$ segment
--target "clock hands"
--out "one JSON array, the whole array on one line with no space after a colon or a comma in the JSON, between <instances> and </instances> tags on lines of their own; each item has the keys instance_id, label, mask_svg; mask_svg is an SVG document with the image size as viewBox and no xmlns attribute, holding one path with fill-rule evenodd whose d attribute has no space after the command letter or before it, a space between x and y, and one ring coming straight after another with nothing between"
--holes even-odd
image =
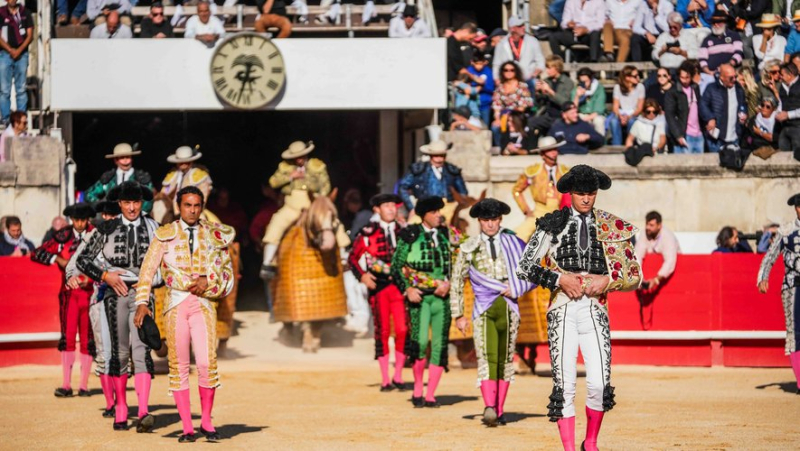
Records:
<instances>
[{"instance_id":1,"label":"clock hands","mask_svg":"<svg viewBox=\"0 0 800 451\"><path fill-rule=\"evenodd\" d=\"M235 78L240 81L241 85L238 96L237 102L241 101L246 88L251 94L253 91L253 84L262 77L253 75L254 67L260 67L263 71L264 67L259 58L254 55L241 55L236 57L231 67L244 66L244 70L241 70L236 73Z\"/></svg>"}]
</instances>

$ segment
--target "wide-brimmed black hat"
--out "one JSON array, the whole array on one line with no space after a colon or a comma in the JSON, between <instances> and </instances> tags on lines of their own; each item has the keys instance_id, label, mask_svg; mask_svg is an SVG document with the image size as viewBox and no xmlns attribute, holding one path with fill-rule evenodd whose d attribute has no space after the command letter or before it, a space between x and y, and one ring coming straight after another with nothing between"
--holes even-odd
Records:
<instances>
[{"instance_id":1,"label":"wide-brimmed black hat","mask_svg":"<svg viewBox=\"0 0 800 451\"><path fill-rule=\"evenodd\" d=\"M793 207L800 206L800 193L799 193L790 197L787 202L788 205Z\"/></svg>"},{"instance_id":2,"label":"wide-brimmed black hat","mask_svg":"<svg viewBox=\"0 0 800 451\"><path fill-rule=\"evenodd\" d=\"M145 315L142 325L138 330L138 334L141 341L150 348L157 351L161 349L162 343L161 337L157 325L151 316Z\"/></svg>"},{"instance_id":3,"label":"wide-brimmed black hat","mask_svg":"<svg viewBox=\"0 0 800 451\"><path fill-rule=\"evenodd\" d=\"M606 190L610 188L612 181L605 173L587 165L577 165L571 169L558 180L557 187L558 191L562 193L569 193L573 192L588 193L596 191L599 189Z\"/></svg>"},{"instance_id":4,"label":"wide-brimmed black hat","mask_svg":"<svg viewBox=\"0 0 800 451\"><path fill-rule=\"evenodd\" d=\"M121 212L118 202L106 201L102 201L95 204L95 209L98 213L116 216L120 214Z\"/></svg>"},{"instance_id":5,"label":"wide-brimmed black hat","mask_svg":"<svg viewBox=\"0 0 800 451\"><path fill-rule=\"evenodd\" d=\"M153 200L153 194L151 189L134 181L126 181L111 190L108 195L108 200L113 202L126 201L149 201Z\"/></svg>"},{"instance_id":6,"label":"wide-brimmed black hat","mask_svg":"<svg viewBox=\"0 0 800 451\"><path fill-rule=\"evenodd\" d=\"M444 203L441 198L437 197L427 197L419 200L414 208L414 210L421 219L426 213L442 209L444 207Z\"/></svg>"},{"instance_id":7,"label":"wide-brimmed black hat","mask_svg":"<svg viewBox=\"0 0 800 451\"><path fill-rule=\"evenodd\" d=\"M470 217L481 219L494 219L510 213L510 209L509 205L505 203L492 198L487 198L478 202L471 207L469 213Z\"/></svg>"},{"instance_id":8,"label":"wide-brimmed black hat","mask_svg":"<svg viewBox=\"0 0 800 451\"><path fill-rule=\"evenodd\" d=\"M71 205L67 207L63 210L63 215L75 219L89 219L94 217L96 213L94 209L90 204L83 202Z\"/></svg>"},{"instance_id":9,"label":"wide-brimmed black hat","mask_svg":"<svg viewBox=\"0 0 800 451\"><path fill-rule=\"evenodd\" d=\"M397 195L390 193L385 193L381 194L374 195L370 200L370 207L377 207L384 203L393 203L397 204L402 203L402 199Z\"/></svg>"}]
</instances>

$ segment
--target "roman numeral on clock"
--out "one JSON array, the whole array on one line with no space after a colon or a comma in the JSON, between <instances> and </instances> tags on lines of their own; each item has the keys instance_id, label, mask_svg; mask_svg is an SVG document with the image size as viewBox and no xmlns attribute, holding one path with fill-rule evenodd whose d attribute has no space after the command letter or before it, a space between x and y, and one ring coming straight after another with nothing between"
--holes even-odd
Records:
<instances>
[{"instance_id":1,"label":"roman numeral on clock","mask_svg":"<svg viewBox=\"0 0 800 451\"><path fill-rule=\"evenodd\" d=\"M278 86L278 84L277 82L273 80L269 80L266 86L273 90L276 90Z\"/></svg>"},{"instance_id":2,"label":"roman numeral on clock","mask_svg":"<svg viewBox=\"0 0 800 451\"><path fill-rule=\"evenodd\" d=\"M212 70L212 73L215 74L222 74L224 70L224 67L222 66L214 66Z\"/></svg>"},{"instance_id":3,"label":"roman numeral on clock","mask_svg":"<svg viewBox=\"0 0 800 451\"><path fill-rule=\"evenodd\" d=\"M279 55L279 53L280 52L276 51L271 54L270 54L268 58L271 59L273 59Z\"/></svg>"},{"instance_id":4,"label":"roman numeral on clock","mask_svg":"<svg viewBox=\"0 0 800 451\"><path fill-rule=\"evenodd\" d=\"M223 90L227 87L227 81L223 78L218 78L220 79L216 79L214 83L218 89Z\"/></svg>"},{"instance_id":5,"label":"roman numeral on clock","mask_svg":"<svg viewBox=\"0 0 800 451\"><path fill-rule=\"evenodd\" d=\"M280 74L283 72L283 68L281 67L272 67L271 70L272 73L275 74Z\"/></svg>"}]
</instances>

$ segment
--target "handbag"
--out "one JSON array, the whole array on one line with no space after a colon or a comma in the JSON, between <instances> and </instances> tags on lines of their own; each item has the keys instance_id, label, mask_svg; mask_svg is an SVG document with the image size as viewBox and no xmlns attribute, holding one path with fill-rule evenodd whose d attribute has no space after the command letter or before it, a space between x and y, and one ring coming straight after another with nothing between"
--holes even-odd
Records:
<instances>
[{"instance_id":1,"label":"handbag","mask_svg":"<svg viewBox=\"0 0 800 451\"><path fill-rule=\"evenodd\" d=\"M742 171L749 156L749 152L741 148L735 144L725 144L719 151L720 166L729 169L739 172Z\"/></svg>"},{"instance_id":2,"label":"handbag","mask_svg":"<svg viewBox=\"0 0 800 451\"><path fill-rule=\"evenodd\" d=\"M635 167L647 156L654 157L654 151L652 143L654 139L655 132L657 127L653 123L653 130L651 136L651 142L649 143L635 144L625 150L624 155L626 163Z\"/></svg>"}]
</instances>

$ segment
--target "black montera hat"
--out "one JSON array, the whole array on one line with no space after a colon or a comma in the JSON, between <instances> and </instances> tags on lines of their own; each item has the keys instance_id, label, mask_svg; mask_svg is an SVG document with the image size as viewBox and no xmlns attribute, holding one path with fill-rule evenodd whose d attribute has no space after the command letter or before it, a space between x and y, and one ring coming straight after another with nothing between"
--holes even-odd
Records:
<instances>
[{"instance_id":1,"label":"black montera hat","mask_svg":"<svg viewBox=\"0 0 800 451\"><path fill-rule=\"evenodd\" d=\"M558 180L557 187L558 191L562 193L580 192L585 193L595 192L599 189L605 190L609 189L612 183L610 178L604 173L587 165L577 165L571 169Z\"/></svg>"},{"instance_id":2,"label":"black montera hat","mask_svg":"<svg viewBox=\"0 0 800 451\"><path fill-rule=\"evenodd\" d=\"M494 219L510 213L510 209L509 205L505 203L492 198L487 198L478 202L472 206L469 212L470 217L481 219Z\"/></svg>"},{"instance_id":3,"label":"black montera hat","mask_svg":"<svg viewBox=\"0 0 800 451\"><path fill-rule=\"evenodd\" d=\"M63 211L63 215L75 219L89 219L94 217L96 213L90 204L83 202L66 207Z\"/></svg>"},{"instance_id":4,"label":"black montera hat","mask_svg":"<svg viewBox=\"0 0 800 451\"><path fill-rule=\"evenodd\" d=\"M437 197L426 197L418 200L416 206L415 204L414 210L421 219L427 213L433 211L442 209L444 207L444 203L441 198Z\"/></svg>"},{"instance_id":5,"label":"black montera hat","mask_svg":"<svg viewBox=\"0 0 800 451\"><path fill-rule=\"evenodd\" d=\"M398 195L390 193L386 193L382 194L378 194L374 196L370 199L370 207L377 207L384 203L389 203L389 202L397 204L402 203L402 199Z\"/></svg>"},{"instance_id":6,"label":"black montera hat","mask_svg":"<svg viewBox=\"0 0 800 451\"><path fill-rule=\"evenodd\" d=\"M111 190L108 196L108 200L113 202L124 201L149 201L153 200L153 194L151 189L134 181L126 181Z\"/></svg>"},{"instance_id":7,"label":"black montera hat","mask_svg":"<svg viewBox=\"0 0 800 451\"><path fill-rule=\"evenodd\" d=\"M793 207L800 206L800 193L799 193L790 197L787 202L788 205Z\"/></svg>"}]
</instances>

